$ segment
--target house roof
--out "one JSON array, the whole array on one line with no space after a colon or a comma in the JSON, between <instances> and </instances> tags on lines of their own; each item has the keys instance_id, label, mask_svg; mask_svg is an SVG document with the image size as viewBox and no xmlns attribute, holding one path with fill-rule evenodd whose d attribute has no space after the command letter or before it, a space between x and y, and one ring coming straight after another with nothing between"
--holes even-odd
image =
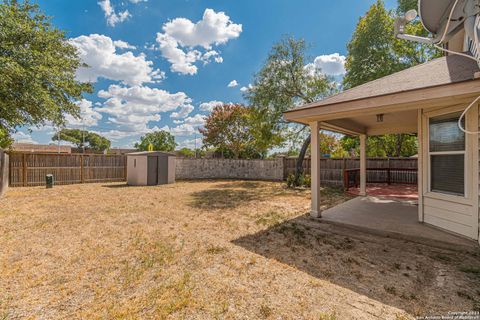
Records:
<instances>
[{"instance_id":1,"label":"house roof","mask_svg":"<svg viewBox=\"0 0 480 320\"><path fill-rule=\"evenodd\" d=\"M451 84L475 79L475 73L480 71L477 63L472 59L457 55L451 55L438 58L430 61L378 79L353 88L327 98L323 100L297 107L286 112L287 113L305 109L331 105L346 102L410 91Z\"/></svg>"},{"instance_id":2,"label":"house roof","mask_svg":"<svg viewBox=\"0 0 480 320\"><path fill-rule=\"evenodd\" d=\"M161 155L172 156L176 156L176 154L174 153L158 151L139 151L141 152L136 152L128 153L127 156L133 155L131 156L138 155L153 156Z\"/></svg>"}]
</instances>

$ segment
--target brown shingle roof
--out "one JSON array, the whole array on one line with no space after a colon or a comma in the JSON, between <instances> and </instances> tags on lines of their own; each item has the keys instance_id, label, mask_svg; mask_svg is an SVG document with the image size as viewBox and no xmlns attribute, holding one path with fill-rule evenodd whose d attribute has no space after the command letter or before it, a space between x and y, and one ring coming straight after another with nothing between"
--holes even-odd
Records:
<instances>
[{"instance_id":1,"label":"brown shingle roof","mask_svg":"<svg viewBox=\"0 0 480 320\"><path fill-rule=\"evenodd\" d=\"M445 85L474 79L474 74L480 70L476 62L472 59L457 55L452 55L439 58L430 61L361 85L327 98L323 100L301 106L291 110L292 111L314 107L323 106L374 97L437 86Z\"/></svg>"}]
</instances>

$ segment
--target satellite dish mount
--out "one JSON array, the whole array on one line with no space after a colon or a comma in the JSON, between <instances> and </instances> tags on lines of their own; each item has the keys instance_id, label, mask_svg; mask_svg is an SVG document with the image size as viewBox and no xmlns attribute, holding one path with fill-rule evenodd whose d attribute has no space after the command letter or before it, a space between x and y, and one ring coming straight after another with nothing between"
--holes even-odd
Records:
<instances>
[{"instance_id":1,"label":"satellite dish mount","mask_svg":"<svg viewBox=\"0 0 480 320\"><path fill-rule=\"evenodd\" d=\"M467 37L467 42L470 52L474 55L474 59L478 61L480 57L476 53L480 51L479 48L480 20L479 16L480 12L480 0L419 0L418 5L418 16L423 26L429 33L430 37L421 37L404 33L407 24L417 18L417 12L414 10L410 10L403 16L398 17L395 21L395 36L398 38L425 44L431 44L444 51L449 51L439 46L445 43L461 30L464 29Z\"/></svg>"}]
</instances>

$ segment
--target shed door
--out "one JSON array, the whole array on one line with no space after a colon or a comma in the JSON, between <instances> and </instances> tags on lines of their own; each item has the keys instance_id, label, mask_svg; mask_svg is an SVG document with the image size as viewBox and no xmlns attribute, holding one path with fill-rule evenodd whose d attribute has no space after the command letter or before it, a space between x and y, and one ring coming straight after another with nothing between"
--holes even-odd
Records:
<instances>
[{"instance_id":1,"label":"shed door","mask_svg":"<svg viewBox=\"0 0 480 320\"><path fill-rule=\"evenodd\" d=\"M158 183L158 164L157 157L153 156L149 156L148 159L148 171L147 184L150 185L157 185Z\"/></svg>"},{"instance_id":2,"label":"shed door","mask_svg":"<svg viewBox=\"0 0 480 320\"><path fill-rule=\"evenodd\" d=\"M441 109L424 113L423 120L423 178L424 182L423 193L423 221L427 223L450 231L474 239L478 239L478 139L477 135L466 134L459 129L458 122L464 107ZM478 110L472 108L461 122L463 127L473 131L478 131Z\"/></svg>"},{"instance_id":3,"label":"shed door","mask_svg":"<svg viewBox=\"0 0 480 320\"><path fill-rule=\"evenodd\" d=\"M167 184L168 182L168 156L159 156L158 159L158 165L159 169L158 174L158 183L161 184Z\"/></svg>"}]
</instances>

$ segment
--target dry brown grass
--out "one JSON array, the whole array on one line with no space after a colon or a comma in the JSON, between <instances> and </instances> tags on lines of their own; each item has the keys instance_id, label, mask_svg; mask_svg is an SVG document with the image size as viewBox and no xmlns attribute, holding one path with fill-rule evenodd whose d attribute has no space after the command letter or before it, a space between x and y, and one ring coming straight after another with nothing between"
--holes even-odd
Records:
<instances>
[{"instance_id":1,"label":"dry brown grass","mask_svg":"<svg viewBox=\"0 0 480 320\"><path fill-rule=\"evenodd\" d=\"M289 190L277 183L230 181L206 181L202 182L180 182L174 185L151 187L126 187L120 184L63 186L51 189L37 188L10 189L6 197L0 201L0 319L226 319L408 319L417 314L434 313L475 308L480 298L479 256L448 251L360 233L317 222L305 216L309 206L309 191ZM340 193L324 190L324 205L328 207L345 200Z\"/></svg>"}]
</instances>

